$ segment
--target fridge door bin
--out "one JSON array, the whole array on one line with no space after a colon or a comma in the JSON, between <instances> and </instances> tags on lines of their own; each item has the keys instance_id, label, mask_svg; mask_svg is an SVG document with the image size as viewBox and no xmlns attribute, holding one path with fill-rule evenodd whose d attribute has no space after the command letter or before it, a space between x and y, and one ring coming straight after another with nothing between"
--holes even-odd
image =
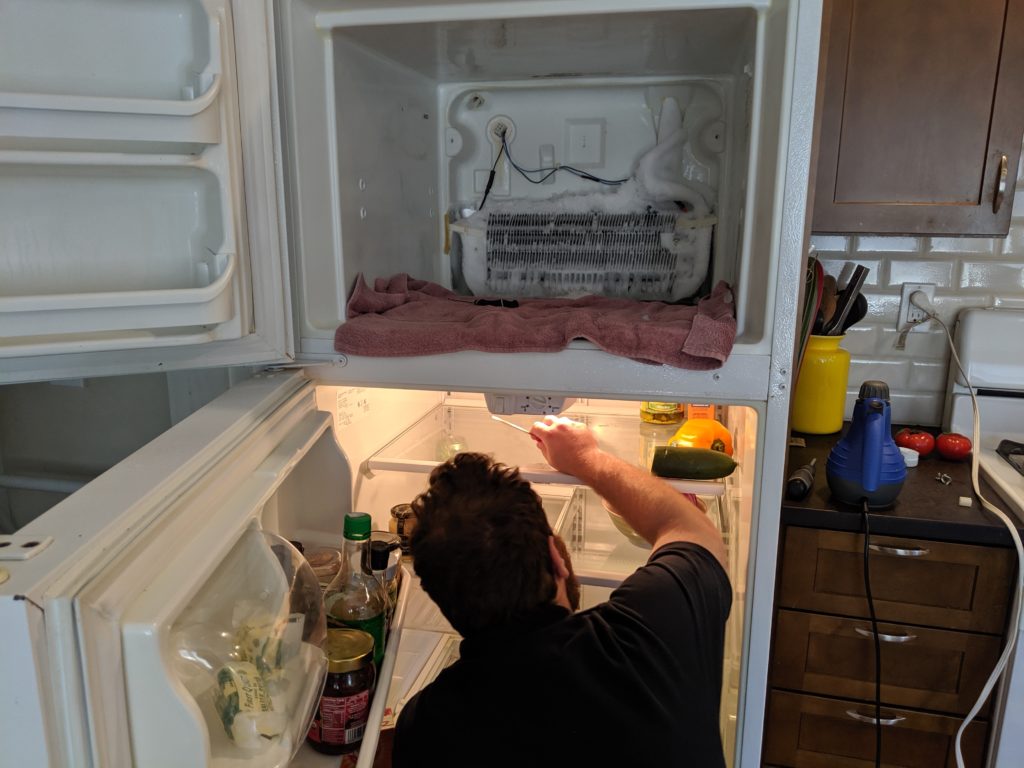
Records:
<instances>
[{"instance_id":1,"label":"fridge door bin","mask_svg":"<svg viewBox=\"0 0 1024 768\"><path fill-rule=\"evenodd\" d=\"M183 144L183 151L199 151L202 145L216 144L221 138L220 100L223 68L222 53L231 49L225 45L226 9L220 0L163 0L151 3L134 3L112 0L84 3L65 0L13 0L0 15L0 148L9 149L104 149L114 142L131 152L156 143ZM18 23L2 23L6 14Z\"/></svg>"},{"instance_id":2,"label":"fridge door bin","mask_svg":"<svg viewBox=\"0 0 1024 768\"><path fill-rule=\"evenodd\" d=\"M18 345L45 341L39 337L74 334L78 343L89 342L81 334L218 325L237 315L235 295L240 275L232 247L234 239L220 178L215 171L189 161L172 162L172 158L149 157L143 165L76 165L70 160L94 161L87 154L61 159L59 154L36 153L36 163L16 162L0 166L0 238L9 257L0 266L0 312L5 340L0 345L0 356L25 353Z\"/></svg>"},{"instance_id":3,"label":"fridge door bin","mask_svg":"<svg viewBox=\"0 0 1024 768\"><path fill-rule=\"evenodd\" d=\"M472 450L492 454L502 463L519 467L521 476L533 483L578 485L580 481L575 477L557 472L545 463L537 461L537 452L532 440L528 435L496 422L486 409L471 406L439 405L370 457L362 468L364 472L391 471L429 473L436 466L461 451ZM626 461L645 467L649 466L649 455L655 436L635 417L610 414L569 414L574 418L587 423L596 432L603 447ZM667 483L681 492L720 497L726 486L722 480L684 480L664 479ZM534 419L532 415L528 420L522 420L521 426L528 428Z\"/></svg>"}]
</instances>

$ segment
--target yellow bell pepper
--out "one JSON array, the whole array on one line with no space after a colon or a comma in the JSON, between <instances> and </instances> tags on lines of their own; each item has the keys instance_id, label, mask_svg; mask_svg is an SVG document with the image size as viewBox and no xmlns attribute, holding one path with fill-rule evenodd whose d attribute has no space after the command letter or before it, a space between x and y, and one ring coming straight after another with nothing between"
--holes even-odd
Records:
<instances>
[{"instance_id":1,"label":"yellow bell pepper","mask_svg":"<svg viewBox=\"0 0 1024 768\"><path fill-rule=\"evenodd\" d=\"M733 456L733 443L731 434L725 426L715 419L698 418L686 421L673 436L668 445L709 449L719 451L729 456Z\"/></svg>"}]
</instances>

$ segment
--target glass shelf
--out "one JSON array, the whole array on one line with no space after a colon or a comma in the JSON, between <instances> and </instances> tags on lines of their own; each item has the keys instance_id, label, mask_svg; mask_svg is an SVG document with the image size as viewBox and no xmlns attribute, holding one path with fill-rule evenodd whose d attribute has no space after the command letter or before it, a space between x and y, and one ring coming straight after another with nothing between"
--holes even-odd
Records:
<instances>
[{"instance_id":1,"label":"glass shelf","mask_svg":"<svg viewBox=\"0 0 1024 768\"><path fill-rule=\"evenodd\" d=\"M439 405L369 458L364 468L370 472L385 470L428 473L438 464L463 451L476 451L489 454L505 464L518 466L523 477L533 483L581 485L577 478L557 472L544 461L529 435L494 420L486 409L469 406ZM641 422L638 416L587 413L569 415L590 426L603 449L639 467L649 468L654 446L667 444L675 428L654 426ZM726 486L723 481L678 480L666 479L667 483L678 490L706 496L721 496ZM501 417L528 429L537 417L520 415Z\"/></svg>"},{"instance_id":2,"label":"glass shelf","mask_svg":"<svg viewBox=\"0 0 1024 768\"><path fill-rule=\"evenodd\" d=\"M627 577L646 563L651 553L651 547L637 536L629 537L614 525L598 494L584 487L577 487L555 531L564 539L571 554L575 573L581 584L602 587L616 587ZM730 529L729 517L719 496L701 496L708 515L728 544Z\"/></svg>"}]
</instances>

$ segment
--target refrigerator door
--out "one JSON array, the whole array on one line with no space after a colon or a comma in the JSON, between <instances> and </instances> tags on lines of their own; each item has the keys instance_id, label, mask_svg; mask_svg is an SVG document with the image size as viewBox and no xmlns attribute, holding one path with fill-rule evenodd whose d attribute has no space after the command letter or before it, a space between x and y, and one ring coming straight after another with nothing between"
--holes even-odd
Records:
<instances>
[{"instance_id":1,"label":"refrigerator door","mask_svg":"<svg viewBox=\"0 0 1024 768\"><path fill-rule=\"evenodd\" d=\"M4 627L12 642L0 649L0 669L35 668L37 696L30 685L0 689L0 714L15 713L15 723L43 723L47 744L30 743L0 721L5 754L34 757L18 764L74 766L281 766L304 739L327 666L321 648L326 629L317 578L286 540L300 530L338 538L351 487L351 471L331 429L331 414L316 410L315 387L297 373L257 377L234 388L20 531L19 537L50 542L31 558L3 562L10 579L0 587L0 614L14 618ZM282 509L278 499L282 483L322 484L304 509ZM235 714L230 708L232 685L255 698L254 715ZM11 657L16 648L33 647L37 656ZM19 619L19 606L34 607Z\"/></svg>"},{"instance_id":2,"label":"refrigerator door","mask_svg":"<svg viewBox=\"0 0 1024 768\"><path fill-rule=\"evenodd\" d=\"M134 4L123 0L11 0L0 5L0 329L0 383L284 361L293 355L289 287L284 237L273 86L275 55L269 4L245 3L236 15L231 0L160 0Z\"/></svg>"}]
</instances>

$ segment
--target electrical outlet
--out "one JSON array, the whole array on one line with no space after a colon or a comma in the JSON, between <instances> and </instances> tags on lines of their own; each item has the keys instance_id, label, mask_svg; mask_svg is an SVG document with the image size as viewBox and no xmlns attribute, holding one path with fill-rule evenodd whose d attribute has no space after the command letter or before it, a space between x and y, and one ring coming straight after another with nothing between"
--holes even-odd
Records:
<instances>
[{"instance_id":1,"label":"electrical outlet","mask_svg":"<svg viewBox=\"0 0 1024 768\"><path fill-rule=\"evenodd\" d=\"M909 332L919 332L930 330L932 323L924 311L911 303L910 296L917 291L921 291L928 297L930 301L934 302L935 284L902 283L901 299L897 323L897 330L903 331L909 328Z\"/></svg>"}]
</instances>

